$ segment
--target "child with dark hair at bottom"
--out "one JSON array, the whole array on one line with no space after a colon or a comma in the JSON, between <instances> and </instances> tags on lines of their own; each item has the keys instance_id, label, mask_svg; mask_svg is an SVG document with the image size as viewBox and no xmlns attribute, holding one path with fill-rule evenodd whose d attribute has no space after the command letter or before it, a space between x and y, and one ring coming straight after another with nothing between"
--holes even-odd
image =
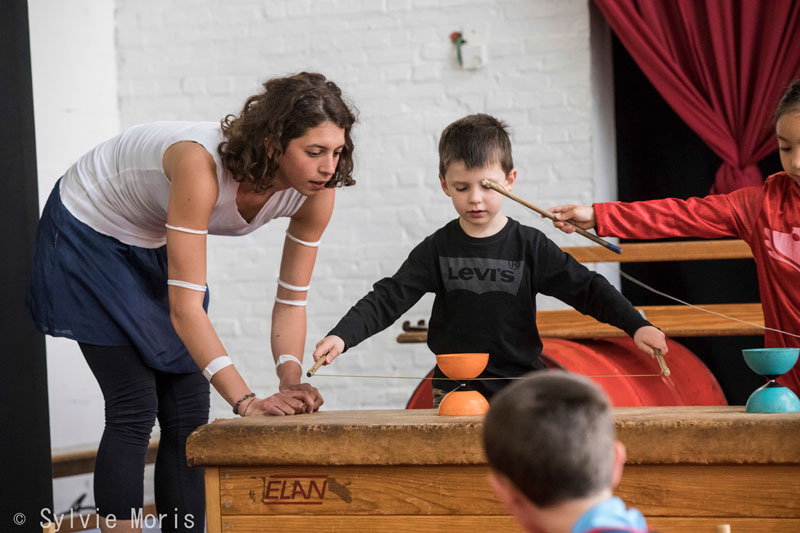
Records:
<instances>
[{"instance_id":1,"label":"child with dark hair at bottom","mask_svg":"<svg viewBox=\"0 0 800 533\"><path fill-rule=\"evenodd\" d=\"M491 471L490 484L508 510L529 533L643 533L648 531L644 516L637 509L627 509L623 501L611 493L620 480L626 455L624 445L616 439L613 415L609 398L601 388L586 377L555 370L537 372L509 386L495 396L483 424L483 444Z\"/></svg>"},{"instance_id":2,"label":"child with dark hair at bottom","mask_svg":"<svg viewBox=\"0 0 800 533\"><path fill-rule=\"evenodd\" d=\"M324 357L327 365L343 352L392 324L427 292L435 294L426 343L434 354L489 352L489 363L480 378L495 378L473 382L473 387L488 398L504 386L508 378L546 367L541 358L542 344L536 325L536 294L550 295L599 320L618 327L632 337L640 350L653 356L655 348L667 353L664 334L652 325L602 276L587 269L539 231L505 216L502 211L503 195L482 185L483 180L493 181L511 190L517 179L507 127L502 121L485 114L468 115L447 126L441 135L439 146L439 182L444 193L451 199L458 217L435 232L414 248L396 273L375 283L373 290L357 302L317 346L313 356L316 361ZM459 383L448 381L437 366L434 376L434 406Z\"/></svg>"}]
</instances>

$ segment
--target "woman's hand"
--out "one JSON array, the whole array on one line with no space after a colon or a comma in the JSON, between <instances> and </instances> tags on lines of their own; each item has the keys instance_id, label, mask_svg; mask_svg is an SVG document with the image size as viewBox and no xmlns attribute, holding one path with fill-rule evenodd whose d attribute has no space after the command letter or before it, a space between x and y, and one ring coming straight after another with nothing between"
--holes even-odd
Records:
<instances>
[{"instance_id":1,"label":"woman's hand","mask_svg":"<svg viewBox=\"0 0 800 533\"><path fill-rule=\"evenodd\" d=\"M279 387L280 393L290 393L294 395L299 395L303 402L305 410L301 412L309 413L317 411L324 402L321 394L318 389L307 383L299 383L291 385L282 385Z\"/></svg>"},{"instance_id":2,"label":"woman's hand","mask_svg":"<svg viewBox=\"0 0 800 533\"><path fill-rule=\"evenodd\" d=\"M322 404L322 397L316 389L307 384L301 384L279 392L264 399L256 398L248 403L241 414L246 417L267 415L282 416L313 412Z\"/></svg>"},{"instance_id":3,"label":"woman's hand","mask_svg":"<svg viewBox=\"0 0 800 533\"><path fill-rule=\"evenodd\" d=\"M345 345L344 340L335 335L330 335L323 339L316 344L316 348L312 356L316 362L323 357L326 359L324 366L329 364L344 351Z\"/></svg>"},{"instance_id":4,"label":"woman's hand","mask_svg":"<svg viewBox=\"0 0 800 533\"><path fill-rule=\"evenodd\" d=\"M586 230L596 227L596 220L593 206L581 206L572 204L550 207L549 211L557 217L558 221L553 222L554 227L568 234L573 233L576 229L572 224L563 221L570 220L577 223L577 225Z\"/></svg>"},{"instance_id":5,"label":"woman's hand","mask_svg":"<svg viewBox=\"0 0 800 533\"><path fill-rule=\"evenodd\" d=\"M668 351L665 335L661 330L652 326L643 326L636 331L633 338L636 345L640 350L652 356L656 356L654 350L658 348L664 356Z\"/></svg>"}]
</instances>

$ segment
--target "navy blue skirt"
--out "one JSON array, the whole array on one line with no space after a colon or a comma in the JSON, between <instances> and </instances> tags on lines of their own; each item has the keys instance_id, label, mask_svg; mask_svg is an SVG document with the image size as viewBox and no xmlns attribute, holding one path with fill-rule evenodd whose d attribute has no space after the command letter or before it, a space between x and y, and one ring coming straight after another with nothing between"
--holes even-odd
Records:
<instances>
[{"instance_id":1,"label":"navy blue skirt","mask_svg":"<svg viewBox=\"0 0 800 533\"><path fill-rule=\"evenodd\" d=\"M30 286L26 302L40 331L51 336L67 337L84 343L108 346L134 345L147 365L158 370L174 373L186 373L200 371L171 324L168 298L166 246L150 249L125 244L112 237L101 234L74 217L61 202L58 181L47 201L38 227ZM207 289L203 308L208 309L209 293Z\"/></svg>"}]
</instances>

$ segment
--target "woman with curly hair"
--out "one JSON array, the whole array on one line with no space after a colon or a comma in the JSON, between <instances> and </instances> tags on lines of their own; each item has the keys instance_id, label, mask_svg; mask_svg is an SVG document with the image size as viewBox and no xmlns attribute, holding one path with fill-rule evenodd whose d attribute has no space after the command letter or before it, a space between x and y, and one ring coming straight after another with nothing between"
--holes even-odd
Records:
<instances>
[{"instance_id":1,"label":"woman with curly hair","mask_svg":"<svg viewBox=\"0 0 800 533\"><path fill-rule=\"evenodd\" d=\"M218 123L158 122L133 127L82 156L57 183L45 207L39 226L28 303L38 328L46 334L76 339L104 395L106 424L96 461L94 491L99 514L105 518L104 530L136 530L131 515L143 506L143 475L148 438L157 417L161 430L155 477L156 504L163 531L204 530L203 469L186 467L185 442L191 431L208 421L210 383L240 416L287 415L317 411L323 400L316 388L300 382L306 328L305 299L320 239L332 213L335 187L353 184L353 144L349 133L356 119L337 86L320 74L302 73L267 81L262 92L248 98L238 116L229 115ZM271 347L280 381L278 392L265 398L256 396L236 369L207 316L206 235L244 235L278 217L289 217L272 317Z\"/></svg>"}]
</instances>

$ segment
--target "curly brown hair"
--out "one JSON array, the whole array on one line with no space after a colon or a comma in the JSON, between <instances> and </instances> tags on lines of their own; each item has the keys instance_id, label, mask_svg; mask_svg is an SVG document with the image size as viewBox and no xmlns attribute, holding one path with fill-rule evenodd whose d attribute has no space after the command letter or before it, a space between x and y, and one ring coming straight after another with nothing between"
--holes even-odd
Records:
<instances>
[{"instance_id":1,"label":"curly brown hair","mask_svg":"<svg viewBox=\"0 0 800 533\"><path fill-rule=\"evenodd\" d=\"M230 114L220 121L224 139L217 148L223 165L231 174L235 181L251 184L256 192L263 192L271 186L281 157L291 140L301 137L309 129L328 121L343 129L345 133L345 143L333 176L325 186L330 187L355 185L353 177L353 144L350 131L357 118L344 99L338 86L321 74L302 72L289 76L270 79L263 84L264 91L248 98L238 116ZM268 154L265 140L269 141L270 149Z\"/></svg>"}]
</instances>

